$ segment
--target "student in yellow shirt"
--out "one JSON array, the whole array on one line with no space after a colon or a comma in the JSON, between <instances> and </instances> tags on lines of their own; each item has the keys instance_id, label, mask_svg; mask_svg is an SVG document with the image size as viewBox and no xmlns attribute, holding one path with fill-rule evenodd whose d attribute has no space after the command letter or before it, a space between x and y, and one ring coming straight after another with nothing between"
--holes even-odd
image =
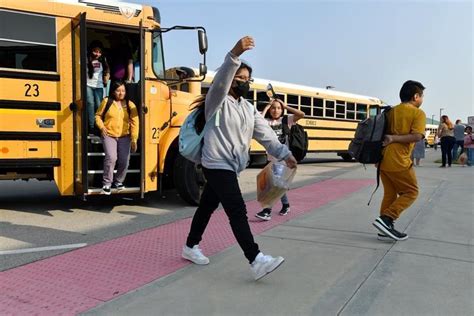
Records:
<instances>
[{"instance_id":1,"label":"student in yellow shirt","mask_svg":"<svg viewBox=\"0 0 474 316\"><path fill-rule=\"evenodd\" d=\"M377 237L381 240L385 240L389 239L397 241L407 239L408 235L402 232L397 231L394 227L394 221L398 219L401 213L411 205L416 199L418 195L418 188L417 181L414 169L412 165L411 154L414 148L416 142L424 138L425 131L426 117L425 113L419 108L423 102L423 92L425 88L421 83L411 80L404 83L400 91L400 98L402 103L392 108L388 114L388 118L387 135L385 135L383 157L380 167L381 177L384 189L384 195L380 210L380 216L372 224L381 232Z\"/></svg>"},{"instance_id":2,"label":"student in yellow shirt","mask_svg":"<svg viewBox=\"0 0 474 316\"><path fill-rule=\"evenodd\" d=\"M126 97L125 83L121 81L115 81L111 85L109 98L104 99L98 109L95 116L96 124L100 130L105 154L104 163L103 183L102 194L111 195L111 185L119 191L124 189L123 181L125 180L129 162L130 151L135 152L137 149L137 143L139 127L138 113L135 104ZM107 110L107 105L108 99L113 99L113 101ZM114 171L116 165L117 167L117 172L114 178Z\"/></svg>"}]
</instances>

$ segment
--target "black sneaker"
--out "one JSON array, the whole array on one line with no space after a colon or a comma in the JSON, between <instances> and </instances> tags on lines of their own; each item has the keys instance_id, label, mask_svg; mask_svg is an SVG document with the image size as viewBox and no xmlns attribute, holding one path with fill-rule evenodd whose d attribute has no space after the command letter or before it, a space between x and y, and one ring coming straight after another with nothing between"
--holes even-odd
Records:
<instances>
[{"instance_id":1,"label":"black sneaker","mask_svg":"<svg viewBox=\"0 0 474 316\"><path fill-rule=\"evenodd\" d=\"M373 224L382 234L386 235L394 240L399 241L408 239L408 235L395 230L393 223L393 219L387 216L381 215L383 216L378 217L373 223Z\"/></svg>"},{"instance_id":2,"label":"black sneaker","mask_svg":"<svg viewBox=\"0 0 474 316\"><path fill-rule=\"evenodd\" d=\"M123 184L118 182L119 183L114 183L112 184L112 188L116 189L118 191L124 190L125 188Z\"/></svg>"},{"instance_id":3,"label":"black sneaker","mask_svg":"<svg viewBox=\"0 0 474 316\"><path fill-rule=\"evenodd\" d=\"M110 195L111 194L111 190L110 186L104 185L106 186L103 186L101 193L106 195Z\"/></svg>"},{"instance_id":4,"label":"black sneaker","mask_svg":"<svg viewBox=\"0 0 474 316\"><path fill-rule=\"evenodd\" d=\"M260 212L255 215L256 217L265 221L267 221L271 220L271 209L269 208L265 208Z\"/></svg>"},{"instance_id":5,"label":"black sneaker","mask_svg":"<svg viewBox=\"0 0 474 316\"><path fill-rule=\"evenodd\" d=\"M290 210L290 205L288 204L283 204L282 208L279 213L279 215L280 215L284 216L288 214Z\"/></svg>"}]
</instances>

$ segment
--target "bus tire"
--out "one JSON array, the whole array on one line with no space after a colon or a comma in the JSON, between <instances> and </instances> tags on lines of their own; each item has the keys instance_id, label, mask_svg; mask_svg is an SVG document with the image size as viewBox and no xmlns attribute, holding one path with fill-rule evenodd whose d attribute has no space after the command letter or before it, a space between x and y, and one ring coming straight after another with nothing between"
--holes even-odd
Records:
<instances>
[{"instance_id":1,"label":"bus tire","mask_svg":"<svg viewBox=\"0 0 474 316\"><path fill-rule=\"evenodd\" d=\"M174 184L177 191L181 198L186 202L192 205L198 205L199 203L201 194L205 183L205 179L201 168L196 166L194 163L188 160L179 154L178 154L174 162L173 179Z\"/></svg>"},{"instance_id":2,"label":"bus tire","mask_svg":"<svg viewBox=\"0 0 474 316\"><path fill-rule=\"evenodd\" d=\"M349 162L353 160L352 156L350 154L346 153L342 153L338 155L344 160L344 161Z\"/></svg>"}]
</instances>

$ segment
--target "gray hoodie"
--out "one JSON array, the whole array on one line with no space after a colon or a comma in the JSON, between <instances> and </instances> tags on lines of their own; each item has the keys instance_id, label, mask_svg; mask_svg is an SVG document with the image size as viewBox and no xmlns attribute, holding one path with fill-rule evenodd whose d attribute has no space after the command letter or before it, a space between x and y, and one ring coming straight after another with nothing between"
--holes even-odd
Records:
<instances>
[{"instance_id":1,"label":"gray hoodie","mask_svg":"<svg viewBox=\"0 0 474 316\"><path fill-rule=\"evenodd\" d=\"M239 173L246 168L249 160L249 150L251 139L256 139L267 151L271 155L280 160L285 159L291 154L287 146L281 144L267 122L251 103L241 97L237 100L228 94L234 77L241 63L240 59L231 53L227 53L223 64L219 69L207 94L205 102L205 114L207 122L217 111L216 123L212 125L204 136L204 144L202 150L202 164L205 168L230 170Z\"/></svg>"}]
</instances>

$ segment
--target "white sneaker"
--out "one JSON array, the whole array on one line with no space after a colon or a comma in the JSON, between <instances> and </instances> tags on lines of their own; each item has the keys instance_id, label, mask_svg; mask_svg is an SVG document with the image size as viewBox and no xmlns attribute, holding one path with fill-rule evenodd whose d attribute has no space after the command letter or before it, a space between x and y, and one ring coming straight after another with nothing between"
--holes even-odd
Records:
<instances>
[{"instance_id":1,"label":"white sneaker","mask_svg":"<svg viewBox=\"0 0 474 316\"><path fill-rule=\"evenodd\" d=\"M206 265L209 263L209 259L205 256L203 254L201 250L198 245L196 245L192 248L189 247L185 245L183 247L182 256L183 258L188 260L196 264L201 265Z\"/></svg>"},{"instance_id":2,"label":"white sneaker","mask_svg":"<svg viewBox=\"0 0 474 316\"><path fill-rule=\"evenodd\" d=\"M254 276L255 280L258 280L270 273L280 266L284 262L284 258L280 256L276 257L275 258L269 255L265 255L260 251L251 266L251 270Z\"/></svg>"}]
</instances>

